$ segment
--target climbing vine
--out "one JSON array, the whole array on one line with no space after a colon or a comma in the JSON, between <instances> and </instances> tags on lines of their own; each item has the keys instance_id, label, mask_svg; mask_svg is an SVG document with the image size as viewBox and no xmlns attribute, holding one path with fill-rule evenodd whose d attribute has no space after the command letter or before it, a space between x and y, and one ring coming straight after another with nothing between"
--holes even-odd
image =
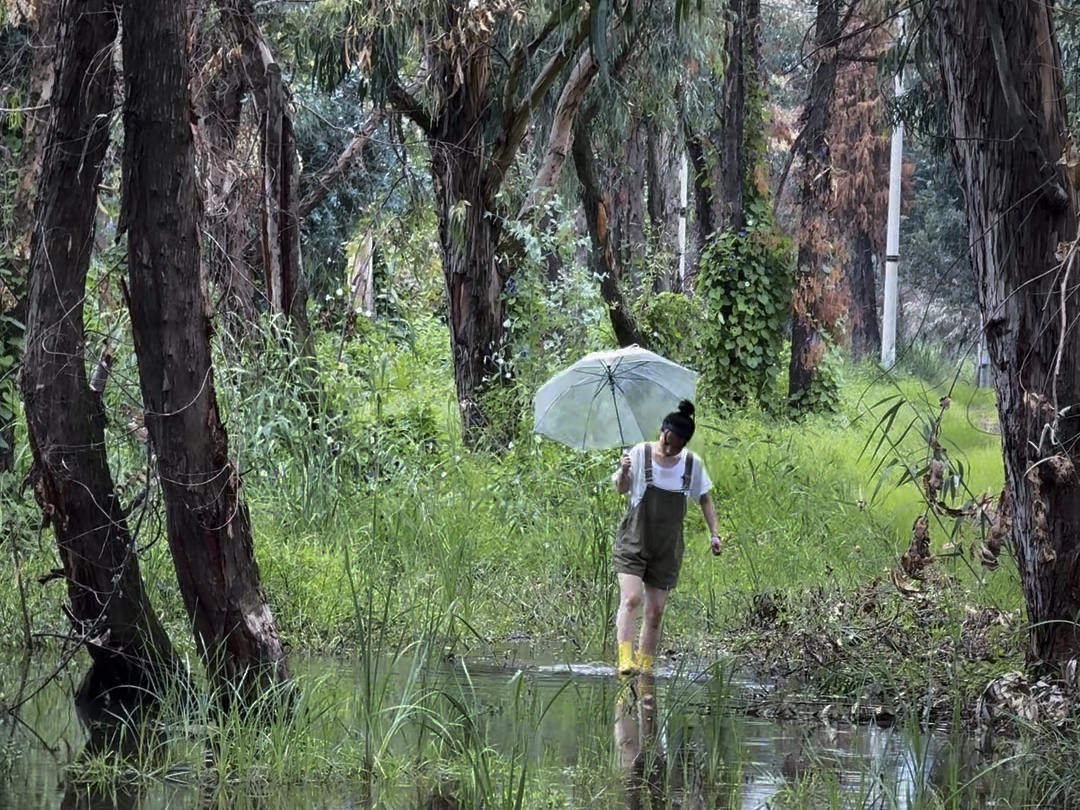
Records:
<instances>
[{"instance_id":1,"label":"climbing vine","mask_svg":"<svg viewBox=\"0 0 1080 810\"><path fill-rule=\"evenodd\" d=\"M759 195L748 204L745 227L737 231L727 230L716 235L703 249L697 287L706 314L700 327L701 351L699 366L707 396L717 402L738 405L754 401L769 409L772 405L772 390L784 355L784 333L789 307L792 282L792 244L780 234L773 221L769 201Z\"/></svg>"}]
</instances>

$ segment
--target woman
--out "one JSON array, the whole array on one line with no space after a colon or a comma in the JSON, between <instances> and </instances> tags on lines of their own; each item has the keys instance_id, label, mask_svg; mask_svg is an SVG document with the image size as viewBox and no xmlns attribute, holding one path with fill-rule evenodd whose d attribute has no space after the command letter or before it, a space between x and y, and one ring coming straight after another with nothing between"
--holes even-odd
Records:
<instances>
[{"instance_id":1,"label":"woman","mask_svg":"<svg viewBox=\"0 0 1080 810\"><path fill-rule=\"evenodd\" d=\"M688 501L692 499L700 503L711 537L712 554L717 555L722 551L715 509L710 496L711 482L700 458L686 448L695 431L694 405L685 399L674 412L664 418L658 441L638 444L623 455L620 466L613 477L616 491L630 496L629 509L618 530L615 553L615 568L618 575L621 596L616 621L618 649L618 667L621 674L651 671L668 593L677 583L684 550L683 530ZM636 659L633 650L633 637L639 611L643 603L645 615Z\"/></svg>"}]
</instances>

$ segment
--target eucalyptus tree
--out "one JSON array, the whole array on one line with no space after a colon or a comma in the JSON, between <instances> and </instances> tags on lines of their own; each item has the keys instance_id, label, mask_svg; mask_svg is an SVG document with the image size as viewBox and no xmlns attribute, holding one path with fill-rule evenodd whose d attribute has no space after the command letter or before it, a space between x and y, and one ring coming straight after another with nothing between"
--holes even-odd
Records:
<instances>
[{"instance_id":1,"label":"eucalyptus tree","mask_svg":"<svg viewBox=\"0 0 1080 810\"><path fill-rule=\"evenodd\" d=\"M1077 290L1079 156L1068 131L1063 72L1052 1L1026 0L987 3L983 0L935 0L917 9L936 46L954 156L963 187L970 230L971 259L977 280L1000 415L1006 483L1002 522L1009 528L1021 578L1030 626L1030 658L1033 665L1074 661L1080 654L1080 590L1075 586L1080 577L1080 428L1080 301Z\"/></svg>"},{"instance_id":2,"label":"eucalyptus tree","mask_svg":"<svg viewBox=\"0 0 1080 810\"><path fill-rule=\"evenodd\" d=\"M641 4L606 0L586 6L569 0L527 3L516 0L397 0L387 3L349 0L317 3L313 14L325 36L312 44L317 71L328 84L337 83L350 69L362 69L370 93L411 122L426 143L439 236L458 398L467 438L475 442L488 420L483 403L485 393L510 378L506 344L504 296L522 252L514 222L535 217L560 176L569 153L574 124L586 92L615 49L614 41ZM539 138L544 147L534 178L524 180L515 176L523 143ZM536 131L535 110L550 96L557 99L552 127L545 135ZM688 3L679 0L672 10L679 20L686 15Z\"/></svg>"},{"instance_id":3,"label":"eucalyptus tree","mask_svg":"<svg viewBox=\"0 0 1080 810\"><path fill-rule=\"evenodd\" d=\"M875 0L863 0L860 11L848 21L842 57L838 64L827 138L834 169L835 216L831 218L841 277L838 293L842 302L843 338L856 361L875 355L880 351L881 335L877 313L877 287L875 277L875 257L884 263L885 229L888 205L888 185L883 181L889 174L890 143L886 133L887 100L884 95L879 60L895 39L894 27L887 22L887 8ZM905 174L910 175L913 165L905 165Z\"/></svg>"},{"instance_id":4,"label":"eucalyptus tree","mask_svg":"<svg viewBox=\"0 0 1080 810\"><path fill-rule=\"evenodd\" d=\"M845 25L844 11L852 9L857 0L817 0L813 42L814 66L807 102L803 114L803 129L799 136L798 153L802 160L800 190L800 217L796 282L792 305L791 353L789 367L789 402L799 410L827 405L832 399L834 382L821 368L828 346L827 338L835 336L835 327L842 310L835 253L831 243L829 221L834 205L834 186L828 133L835 89L839 49Z\"/></svg>"},{"instance_id":5,"label":"eucalyptus tree","mask_svg":"<svg viewBox=\"0 0 1080 810\"><path fill-rule=\"evenodd\" d=\"M127 232L129 290L128 301L147 427L155 455L165 506L167 536L183 600L193 627L196 644L223 701L249 701L290 676L283 647L262 588L254 553L250 516L241 491L239 472L230 458L227 434L219 413L210 348L211 329L205 277L201 265L201 214L197 187L195 147L191 121L191 67L187 52L187 0L125 0L123 9L124 123L123 195L120 229Z\"/></svg>"},{"instance_id":6,"label":"eucalyptus tree","mask_svg":"<svg viewBox=\"0 0 1080 810\"><path fill-rule=\"evenodd\" d=\"M87 698L112 687L132 686L146 694L176 663L173 649L144 591L135 540L128 526L126 511L117 494L107 461L101 400L87 379L83 317L99 190L113 117L114 51L120 12L117 0L62 0L58 8L57 59L52 113L45 137L42 171L31 240L26 355L21 376L33 466L29 477L46 523L54 529L62 569L54 574L66 582L70 604L66 611L79 642L86 646L94 664L81 692Z\"/></svg>"},{"instance_id":7,"label":"eucalyptus tree","mask_svg":"<svg viewBox=\"0 0 1080 810\"><path fill-rule=\"evenodd\" d=\"M631 23L624 26L613 47L609 69L590 89L575 125L572 153L578 197L583 210L590 241L588 265L597 279L619 345L646 345L649 339L636 318L633 299L647 302L651 293L680 288L676 235L678 166L681 147L678 95L687 82L707 81L705 73L688 76L688 63L705 61L708 54L716 55L723 42L723 2L702 3L696 10L693 30L678 31L670 6L660 2L640 2Z\"/></svg>"}]
</instances>

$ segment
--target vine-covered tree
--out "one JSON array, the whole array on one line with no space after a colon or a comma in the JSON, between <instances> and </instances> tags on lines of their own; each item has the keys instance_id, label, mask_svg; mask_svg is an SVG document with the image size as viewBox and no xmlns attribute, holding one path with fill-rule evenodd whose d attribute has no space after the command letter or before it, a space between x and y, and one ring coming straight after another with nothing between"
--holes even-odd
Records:
<instances>
[{"instance_id":1,"label":"vine-covered tree","mask_svg":"<svg viewBox=\"0 0 1080 810\"><path fill-rule=\"evenodd\" d=\"M790 296L791 279L788 241L780 236L772 214L766 159L766 95L761 75L761 8L758 0L737 0L729 5L725 45L724 71L708 128L700 131L686 118L687 149L693 166L697 228L702 247L694 289L705 311L700 336L702 355L698 363L711 398L731 406L757 400L769 408L772 383L778 374ZM709 81L700 92L710 93Z\"/></svg>"}]
</instances>

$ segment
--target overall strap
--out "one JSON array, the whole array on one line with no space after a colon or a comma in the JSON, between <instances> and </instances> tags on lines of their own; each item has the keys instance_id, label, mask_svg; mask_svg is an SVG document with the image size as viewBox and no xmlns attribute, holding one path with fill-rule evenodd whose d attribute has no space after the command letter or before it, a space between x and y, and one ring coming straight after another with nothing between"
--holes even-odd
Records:
<instances>
[{"instance_id":1,"label":"overall strap","mask_svg":"<svg viewBox=\"0 0 1080 810\"><path fill-rule=\"evenodd\" d=\"M646 486L653 486L653 469L651 449L651 444L648 442L644 442L644 478Z\"/></svg>"},{"instance_id":2,"label":"overall strap","mask_svg":"<svg viewBox=\"0 0 1080 810\"><path fill-rule=\"evenodd\" d=\"M687 451L687 453L682 481L682 489L684 493L688 495L690 491L692 477L694 456L692 452Z\"/></svg>"}]
</instances>

